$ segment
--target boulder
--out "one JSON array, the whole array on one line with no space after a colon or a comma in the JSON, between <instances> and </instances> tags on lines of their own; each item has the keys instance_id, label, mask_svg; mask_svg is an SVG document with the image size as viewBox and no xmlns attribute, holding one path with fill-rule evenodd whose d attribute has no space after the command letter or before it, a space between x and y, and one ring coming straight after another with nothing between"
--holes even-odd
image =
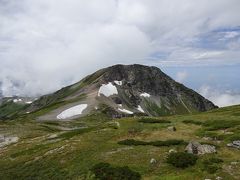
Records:
<instances>
[{"instance_id":1,"label":"boulder","mask_svg":"<svg viewBox=\"0 0 240 180\"><path fill-rule=\"evenodd\" d=\"M230 165L237 165L239 163L235 161L230 163L232 164Z\"/></svg>"},{"instance_id":2,"label":"boulder","mask_svg":"<svg viewBox=\"0 0 240 180\"><path fill-rule=\"evenodd\" d=\"M175 126L169 126L167 129L170 131L176 131L177 130Z\"/></svg>"},{"instance_id":3,"label":"boulder","mask_svg":"<svg viewBox=\"0 0 240 180\"><path fill-rule=\"evenodd\" d=\"M2 135L0 135L0 148L4 147L13 143L14 143L18 142L19 138L18 137L14 137L10 136L9 137Z\"/></svg>"},{"instance_id":4,"label":"boulder","mask_svg":"<svg viewBox=\"0 0 240 180\"><path fill-rule=\"evenodd\" d=\"M119 129L120 127L120 123L116 121L111 121L107 123L109 127L111 127L115 129Z\"/></svg>"},{"instance_id":5,"label":"boulder","mask_svg":"<svg viewBox=\"0 0 240 180\"><path fill-rule=\"evenodd\" d=\"M227 144L228 147L232 147L235 148L240 149L240 140L235 140L237 141L233 141L232 143Z\"/></svg>"},{"instance_id":6,"label":"boulder","mask_svg":"<svg viewBox=\"0 0 240 180\"><path fill-rule=\"evenodd\" d=\"M201 155L211 153L216 153L216 149L215 146L211 145L204 144L202 145L198 142L192 141L194 142L190 142L187 146L185 150L189 153L194 154Z\"/></svg>"},{"instance_id":7,"label":"boulder","mask_svg":"<svg viewBox=\"0 0 240 180\"><path fill-rule=\"evenodd\" d=\"M157 163L156 159L152 158L150 161L150 164L156 164Z\"/></svg>"},{"instance_id":8,"label":"boulder","mask_svg":"<svg viewBox=\"0 0 240 180\"><path fill-rule=\"evenodd\" d=\"M178 152L174 149L171 149L170 148L169 153L175 153Z\"/></svg>"}]
</instances>

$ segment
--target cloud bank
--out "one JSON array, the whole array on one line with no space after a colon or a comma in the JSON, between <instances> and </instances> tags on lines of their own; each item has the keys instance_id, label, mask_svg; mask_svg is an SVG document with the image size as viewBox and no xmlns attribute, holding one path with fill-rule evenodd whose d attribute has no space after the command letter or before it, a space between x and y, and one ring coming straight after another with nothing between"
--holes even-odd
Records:
<instances>
[{"instance_id":1,"label":"cloud bank","mask_svg":"<svg viewBox=\"0 0 240 180\"><path fill-rule=\"evenodd\" d=\"M240 94L236 94L230 91L221 92L215 88L209 87L211 86L204 85L199 89L199 93L211 101L218 106L221 107L229 106L234 105L240 104Z\"/></svg>"},{"instance_id":2,"label":"cloud bank","mask_svg":"<svg viewBox=\"0 0 240 180\"><path fill-rule=\"evenodd\" d=\"M129 64L138 63L161 66L190 65L231 65L240 63L240 17L239 10L240 0L204 0L196 2L191 0L120 0L70 0L66 1L60 0L0 0L0 72L1 90L4 96L21 95L31 96L48 93L79 80L84 76L100 68L117 63Z\"/></svg>"}]
</instances>

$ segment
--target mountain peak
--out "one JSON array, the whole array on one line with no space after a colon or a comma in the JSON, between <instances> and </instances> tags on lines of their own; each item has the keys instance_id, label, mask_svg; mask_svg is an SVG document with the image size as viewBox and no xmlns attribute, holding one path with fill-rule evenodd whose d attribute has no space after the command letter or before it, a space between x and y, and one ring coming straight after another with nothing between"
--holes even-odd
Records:
<instances>
[{"instance_id":1,"label":"mountain peak","mask_svg":"<svg viewBox=\"0 0 240 180\"><path fill-rule=\"evenodd\" d=\"M203 97L194 91L175 81L164 73L157 67L140 65L141 64L125 65L120 64L102 69L86 77L78 83L64 88L52 94L44 96L29 106L25 111L34 113L35 112L45 112L38 118L42 120L47 120L58 119L58 117L68 117L65 119L73 119L93 113L105 113L113 117L131 116L133 115L142 114L152 116L161 116L175 114L181 114L192 113L201 111L205 111L216 108L214 104ZM83 107L85 109L77 109ZM67 116L62 116L63 113Z\"/></svg>"}]
</instances>

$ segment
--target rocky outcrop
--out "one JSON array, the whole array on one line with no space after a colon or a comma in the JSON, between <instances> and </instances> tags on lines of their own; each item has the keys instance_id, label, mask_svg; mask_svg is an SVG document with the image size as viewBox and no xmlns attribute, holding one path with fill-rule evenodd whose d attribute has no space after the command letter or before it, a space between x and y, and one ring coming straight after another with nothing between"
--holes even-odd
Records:
<instances>
[{"instance_id":1,"label":"rocky outcrop","mask_svg":"<svg viewBox=\"0 0 240 180\"><path fill-rule=\"evenodd\" d=\"M213 103L209 101L197 93L181 84L175 81L164 73L157 67L152 67L135 64L133 65L116 65L105 69L105 72L103 76L103 80L105 83L110 82L117 80L123 82L123 86L128 92L132 97L132 103L138 103L142 100L137 96L139 92L146 92L154 96L161 97L167 97L172 104L172 99L177 102L182 103L181 101L189 101L189 104L184 102L184 103L192 106L199 111L204 111L212 109L217 107Z\"/></svg>"},{"instance_id":2,"label":"rocky outcrop","mask_svg":"<svg viewBox=\"0 0 240 180\"><path fill-rule=\"evenodd\" d=\"M204 144L202 145L198 142L194 141L192 142L190 142L187 146L185 150L189 153L193 154L200 155L211 153L216 153L216 149L215 146L211 145Z\"/></svg>"},{"instance_id":3,"label":"rocky outcrop","mask_svg":"<svg viewBox=\"0 0 240 180\"><path fill-rule=\"evenodd\" d=\"M19 138L17 137L10 136L0 135L0 148L10 145L10 144L18 142Z\"/></svg>"},{"instance_id":4,"label":"rocky outcrop","mask_svg":"<svg viewBox=\"0 0 240 180\"><path fill-rule=\"evenodd\" d=\"M233 141L232 143L227 144L228 147L232 147L235 148L240 149L240 140L235 140L237 141Z\"/></svg>"}]
</instances>

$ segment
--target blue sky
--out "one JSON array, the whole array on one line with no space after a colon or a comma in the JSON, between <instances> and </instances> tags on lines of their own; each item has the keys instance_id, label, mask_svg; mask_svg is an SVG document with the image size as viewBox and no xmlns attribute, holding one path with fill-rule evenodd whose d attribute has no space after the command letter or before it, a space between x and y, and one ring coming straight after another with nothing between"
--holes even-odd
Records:
<instances>
[{"instance_id":1,"label":"blue sky","mask_svg":"<svg viewBox=\"0 0 240 180\"><path fill-rule=\"evenodd\" d=\"M102 0L70 0L66 1L52 0L0 0L0 91L4 96L21 95L35 96L52 92L62 87L78 81L85 76L101 68L115 64L131 64L136 63L160 67L165 72L175 79L194 89L220 106L240 104L240 87L239 82L240 60L240 15L239 10L240 0L203 0L199 1L187 0Z\"/></svg>"},{"instance_id":2,"label":"blue sky","mask_svg":"<svg viewBox=\"0 0 240 180\"><path fill-rule=\"evenodd\" d=\"M211 86L220 90L225 91L230 90L236 93L240 91L240 76L238 75L240 71L240 65L237 65L233 66L209 66L192 67L186 66L188 67L162 67L162 70L175 79L178 79L178 73L181 72L185 74L186 74L181 81L183 83L187 86L197 90L202 86L205 85L211 85Z\"/></svg>"}]
</instances>

